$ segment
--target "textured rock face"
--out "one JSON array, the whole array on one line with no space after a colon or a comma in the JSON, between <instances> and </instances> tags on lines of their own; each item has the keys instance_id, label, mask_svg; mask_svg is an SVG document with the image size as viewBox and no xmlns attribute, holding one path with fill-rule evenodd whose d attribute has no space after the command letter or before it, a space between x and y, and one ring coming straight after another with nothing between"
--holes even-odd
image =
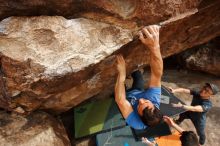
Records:
<instances>
[{"instance_id":1,"label":"textured rock face","mask_svg":"<svg viewBox=\"0 0 220 146\"><path fill-rule=\"evenodd\" d=\"M0 105L4 108L8 108L12 110L18 107L22 107L27 112L32 111L39 108L48 109L58 112L63 112L85 100L95 95L106 93L113 90L116 75L115 62L115 54L121 53L126 58L127 66L127 74L131 73L135 69L149 64L148 52L138 40L132 40L132 35L140 28L144 25L151 24L161 24L160 37L161 51L164 57L178 53L193 46L206 42L220 34L220 15L215 15L220 13L220 1L215 0L207 2L203 1L161 1L158 2L138 1L120 1L114 2L92 1L74 2L71 13L76 12L73 17L84 17L96 20L95 21L83 18L72 19L68 20L62 17L55 16L51 17L42 16L40 17L13 17L3 20L0 24L1 77L0 78L1 82L0 87L2 88L0 98L3 102ZM48 7L47 2L43 1L37 1L27 2L22 1L14 7L14 11L10 11L10 15L26 15L35 15L39 14L52 15L58 14L67 17L71 15L66 10L73 1L68 1ZM1 5L2 17L3 19L13 3L3 2ZM120 3L130 3L125 6ZM41 8L37 13L35 8Z\"/></svg>"},{"instance_id":2,"label":"textured rock face","mask_svg":"<svg viewBox=\"0 0 220 146\"><path fill-rule=\"evenodd\" d=\"M16 115L11 115L1 111L0 114L0 145L9 146L69 146L71 145L66 134L64 127L53 118L47 114L42 112L37 112L30 115L26 117L24 117Z\"/></svg>"},{"instance_id":3,"label":"textured rock face","mask_svg":"<svg viewBox=\"0 0 220 146\"><path fill-rule=\"evenodd\" d=\"M186 12L192 11L192 10L197 8L201 1L202 0L157 0L153 1L145 0L109 0L110 1L102 0L82 0L84 1L76 0L62 0L56 1L34 0L30 1L22 0L17 1L11 0L6 1L0 0L0 19L4 19L10 16L25 16L48 15L58 15L63 16L67 18L85 17L90 18L101 21L105 21L120 24L124 26L133 26L135 24L144 25L157 23L161 21L180 14ZM125 25L125 22L131 24L129 25L127 24Z\"/></svg>"},{"instance_id":4,"label":"textured rock face","mask_svg":"<svg viewBox=\"0 0 220 146\"><path fill-rule=\"evenodd\" d=\"M0 47L1 52L4 56L1 57L2 65L2 69L7 79L7 89L10 97L14 98L12 102L16 101L25 106L30 106L30 108L38 108L41 103L47 98L51 98L54 94L59 93L75 86L79 85L89 79L92 78L88 83L88 88L95 86L96 80L100 78L99 75L93 78L92 66L111 54L123 45L132 40L132 36L129 30L107 24L85 19L81 19L67 20L62 17L48 17L19 18L10 18L6 19L0 23L1 28Z\"/></svg>"},{"instance_id":5,"label":"textured rock face","mask_svg":"<svg viewBox=\"0 0 220 146\"><path fill-rule=\"evenodd\" d=\"M199 46L190 50L188 50L178 55L178 59L179 63L181 63L187 68L193 70L197 70L213 74L219 76L220 76L220 38L218 38L220 37L216 38L210 42L206 44L202 45Z\"/></svg>"}]
</instances>

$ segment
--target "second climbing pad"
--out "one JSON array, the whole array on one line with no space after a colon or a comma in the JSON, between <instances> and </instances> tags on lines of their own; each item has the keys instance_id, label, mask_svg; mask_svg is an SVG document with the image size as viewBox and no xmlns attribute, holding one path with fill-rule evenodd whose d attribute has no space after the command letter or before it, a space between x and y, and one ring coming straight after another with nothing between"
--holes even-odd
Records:
<instances>
[{"instance_id":1,"label":"second climbing pad","mask_svg":"<svg viewBox=\"0 0 220 146\"><path fill-rule=\"evenodd\" d=\"M108 99L97 101L92 102L85 104L79 106L74 109L74 113L75 125L74 123L75 129L75 138L79 138L91 135L99 132L108 131L111 129L117 129L117 128L125 126L126 124L115 102L113 98L109 99Z\"/></svg>"}]
</instances>

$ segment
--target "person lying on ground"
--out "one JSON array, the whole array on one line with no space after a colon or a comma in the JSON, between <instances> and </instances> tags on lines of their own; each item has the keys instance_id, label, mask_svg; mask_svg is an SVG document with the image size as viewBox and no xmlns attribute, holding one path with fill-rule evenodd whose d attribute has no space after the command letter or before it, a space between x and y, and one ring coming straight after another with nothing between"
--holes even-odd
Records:
<instances>
[{"instance_id":1,"label":"person lying on ground","mask_svg":"<svg viewBox=\"0 0 220 146\"><path fill-rule=\"evenodd\" d=\"M170 117L164 116L163 118L166 123L171 127L172 127L177 130L180 134L180 136L181 146L200 146L199 141L196 134L192 131L186 131L176 124ZM151 142L146 138L144 136L142 139L143 144L144 143L148 145L146 146L156 146L156 142L155 141Z\"/></svg>"},{"instance_id":2,"label":"person lying on ground","mask_svg":"<svg viewBox=\"0 0 220 146\"><path fill-rule=\"evenodd\" d=\"M184 105L180 103L176 104L173 104L174 107L181 108L182 108L188 111L187 112L180 114L180 116L178 120L176 120L176 123L179 124L185 119L190 119L193 123L199 136L199 142L202 146L205 142L206 138L205 132L206 118L206 113L211 109L212 105L210 98L214 95L219 91L219 88L214 84L208 83L207 82L199 92L196 92L198 91L183 88L179 88L175 89L171 88L170 89L172 93L187 93L193 95L193 97L191 105Z\"/></svg>"},{"instance_id":3,"label":"person lying on ground","mask_svg":"<svg viewBox=\"0 0 220 146\"><path fill-rule=\"evenodd\" d=\"M160 51L159 38L159 26L154 25L150 26L144 28L139 34L139 38L144 45L146 49L148 48L150 52L150 66L151 72L149 84L149 88L144 90L144 81L142 75L140 71L136 71L132 74L133 80L133 84L131 89L126 92L124 84L126 77L126 64L124 58L120 55L117 56L117 65L118 75L117 80L115 86L115 100L125 120L128 125L135 129L145 129L149 126L154 126L160 123L163 118L163 116L159 109L160 104L161 90L161 79L163 72L163 62Z\"/></svg>"}]
</instances>

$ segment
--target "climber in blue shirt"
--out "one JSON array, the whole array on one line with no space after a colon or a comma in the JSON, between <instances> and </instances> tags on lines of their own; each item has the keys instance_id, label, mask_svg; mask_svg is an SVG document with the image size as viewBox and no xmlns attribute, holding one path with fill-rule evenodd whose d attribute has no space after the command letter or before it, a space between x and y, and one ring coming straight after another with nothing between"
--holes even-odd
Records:
<instances>
[{"instance_id":1,"label":"climber in blue shirt","mask_svg":"<svg viewBox=\"0 0 220 146\"><path fill-rule=\"evenodd\" d=\"M126 64L124 58L120 55L117 56L117 65L118 75L117 80L115 86L115 100L122 114L125 119L126 123L135 129L145 129L149 126L154 126L160 123L163 117L159 109L160 104L161 88L161 79L163 72L163 62L160 50L159 39L159 26L154 25L143 28L139 33L139 38L143 44L146 49L148 48L150 52L150 59L149 57L151 73L149 83L149 88L144 90L144 81L142 75L140 71L136 71L132 74L133 80L133 84L131 89L126 92L124 84L126 77ZM146 59L148 59L147 57L146 55Z\"/></svg>"}]
</instances>

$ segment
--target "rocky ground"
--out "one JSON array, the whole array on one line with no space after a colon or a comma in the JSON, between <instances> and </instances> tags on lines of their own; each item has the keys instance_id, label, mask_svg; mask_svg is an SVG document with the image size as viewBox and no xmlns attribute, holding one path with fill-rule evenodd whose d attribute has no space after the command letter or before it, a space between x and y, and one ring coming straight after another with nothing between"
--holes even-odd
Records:
<instances>
[{"instance_id":1,"label":"rocky ground","mask_svg":"<svg viewBox=\"0 0 220 146\"><path fill-rule=\"evenodd\" d=\"M71 146L70 142L68 138L64 127L63 124L56 119L52 116L47 113L40 111L34 112L31 114L27 116L23 116L13 113L6 112L2 110L0 112L0 146Z\"/></svg>"},{"instance_id":2,"label":"rocky ground","mask_svg":"<svg viewBox=\"0 0 220 146\"><path fill-rule=\"evenodd\" d=\"M163 78L163 82L162 84L166 86L175 88L179 87L192 88L198 88L202 87L204 83L209 82L216 83L219 87L220 85L220 78L208 74L191 71L182 70L170 69L165 69ZM219 137L220 133L219 128L220 130L220 125L217 123L220 123L220 119L218 118L220 115L220 103L219 105L220 100L220 96L219 92L216 96L211 99L213 103L213 108L208 112L207 117L207 121L206 130L207 140L205 146L215 146L220 145L220 141ZM95 143L94 138L90 138L92 139L86 139L78 141L73 140L72 143L73 143L77 146L95 146ZM186 130L195 130L191 121L190 120L186 120L179 126L181 126ZM186 104L190 104L191 102L191 96L182 93L180 94L176 94L179 98L183 100ZM144 74L144 78L147 80L149 75L149 71Z\"/></svg>"}]
</instances>

